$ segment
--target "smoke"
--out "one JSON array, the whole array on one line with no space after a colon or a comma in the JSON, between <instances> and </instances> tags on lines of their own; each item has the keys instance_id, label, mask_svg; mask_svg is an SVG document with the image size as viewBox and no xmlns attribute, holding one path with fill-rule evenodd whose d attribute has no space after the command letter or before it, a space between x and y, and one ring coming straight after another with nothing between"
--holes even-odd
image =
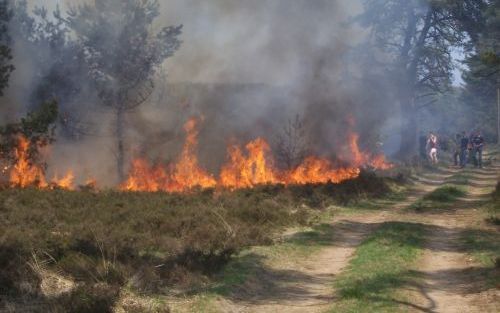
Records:
<instances>
[{"instance_id":1,"label":"smoke","mask_svg":"<svg viewBox=\"0 0 500 313\"><path fill-rule=\"evenodd\" d=\"M351 118L358 120L354 130L360 132L367 147L379 140L376 130L383 122L388 108L386 95L380 93L386 82L375 82L371 90L360 90L366 80L353 51L366 37L366 31L347 23L351 17L360 13L362 9L361 1L321 0L268 0L264 1L224 0L201 1L193 0L165 0L160 2L162 11L155 27L183 24L182 47L175 55L167 60L155 83L155 92L146 104L128 116L127 150L129 155L145 154L153 160L171 160L179 153L184 134L181 126L187 118L193 115L203 116L200 133L200 154L203 165L210 170L216 170L224 159L226 146L229 140L243 142L261 135L272 142L288 119L299 113L305 120L314 152L331 156L346 156L343 152L347 133L353 127L347 122ZM65 110L76 110L91 131L80 138L60 138L53 150L49 168L60 171L77 165L79 173L112 183L114 175L114 145L112 128L113 116L92 102L97 98L86 88L85 93L75 97ZM16 44L14 48L16 66L8 96L11 105L7 106L11 117L18 117L26 111L33 89L41 78L39 64L30 63L31 56L41 53ZM83 1L30 0L30 9L40 4L52 11L58 4L64 12L69 7ZM51 66L51 56L47 55L47 67Z\"/></svg>"}]
</instances>

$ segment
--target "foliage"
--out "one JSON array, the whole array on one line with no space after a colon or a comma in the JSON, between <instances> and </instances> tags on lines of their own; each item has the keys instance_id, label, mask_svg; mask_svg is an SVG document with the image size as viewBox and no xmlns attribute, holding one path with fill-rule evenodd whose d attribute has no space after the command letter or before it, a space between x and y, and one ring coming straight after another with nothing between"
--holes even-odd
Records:
<instances>
[{"instance_id":1,"label":"foliage","mask_svg":"<svg viewBox=\"0 0 500 313\"><path fill-rule=\"evenodd\" d=\"M88 125L81 122L90 110L90 104L94 100L90 91L90 84L85 66L81 60L83 51L79 51L70 39L69 30L63 20L63 15L58 6L51 15L45 8L35 6L32 12L29 11L27 0L19 0L12 3L13 18L11 24L11 32L16 41L16 54L19 70L31 73L33 77L22 82L26 85L26 101L30 110L37 110L41 102L56 98L59 104L60 115L58 121L59 136L69 137L74 139L88 131Z\"/></svg>"},{"instance_id":2,"label":"foliage","mask_svg":"<svg viewBox=\"0 0 500 313\"><path fill-rule=\"evenodd\" d=\"M4 159L10 160L10 161L15 159L14 152L14 147L17 147L19 136L22 136L31 142L29 154L32 162L37 160L37 159L40 148L53 142L55 133L55 123L58 117L58 103L53 100L42 104L38 110L33 112L28 113L26 117L21 118L20 122L6 125L7 126L0 127L0 156Z\"/></svg>"},{"instance_id":3,"label":"foliage","mask_svg":"<svg viewBox=\"0 0 500 313\"><path fill-rule=\"evenodd\" d=\"M370 30L374 47L380 56L376 63L380 66L388 67L390 76L394 79L393 83L396 88L396 96L401 107L403 122L401 147L400 156L413 156L417 151L417 137L418 123L416 118L420 105L425 104L437 94L447 89L450 83L452 72L452 47L463 46L468 43L467 39L476 37L476 22L481 22L481 9L488 3L483 0L449 1L414 0L408 1L383 0L364 0L365 11L356 19L360 24Z\"/></svg>"},{"instance_id":4,"label":"foliage","mask_svg":"<svg viewBox=\"0 0 500 313\"><path fill-rule=\"evenodd\" d=\"M463 96L463 100L470 108L473 113L470 117L476 127L481 128L489 138L495 138L497 130L497 105L496 107L497 90L500 86L500 1L495 0L484 10L485 24L480 33L481 36L473 42L471 49L471 53L465 61L468 68L464 75L466 86Z\"/></svg>"},{"instance_id":5,"label":"foliage","mask_svg":"<svg viewBox=\"0 0 500 313\"><path fill-rule=\"evenodd\" d=\"M73 8L68 12L67 25L77 38L76 43L85 54L84 60L87 65L104 105L126 111L142 103L145 95L141 89L147 88L157 68L179 48L181 43L178 37L181 33L182 26L173 26L163 27L157 32L151 31L151 26L159 15L159 2L152 0L143 1L131 0L122 1L114 0L107 0L83 4Z\"/></svg>"},{"instance_id":6,"label":"foliage","mask_svg":"<svg viewBox=\"0 0 500 313\"><path fill-rule=\"evenodd\" d=\"M81 62L86 65L90 78L102 105L109 107L113 110L116 118L114 130L116 137L117 171L119 180L124 180L125 144L126 122L125 113L138 107L147 101L154 89L153 78L163 63L179 49L181 42L178 37L181 35L182 25L161 27L159 31L155 32L153 25L159 15L160 3L156 0L105 0L86 3L73 7L64 20L76 39L74 43L81 53Z\"/></svg>"},{"instance_id":7,"label":"foliage","mask_svg":"<svg viewBox=\"0 0 500 313\"><path fill-rule=\"evenodd\" d=\"M9 23L12 17L12 13L10 9L8 0L1 0L0 3L0 96L4 95L3 94L3 90L8 86L8 82L11 73L14 69L14 67L11 63L12 55L10 46L11 40L9 33Z\"/></svg>"}]
</instances>

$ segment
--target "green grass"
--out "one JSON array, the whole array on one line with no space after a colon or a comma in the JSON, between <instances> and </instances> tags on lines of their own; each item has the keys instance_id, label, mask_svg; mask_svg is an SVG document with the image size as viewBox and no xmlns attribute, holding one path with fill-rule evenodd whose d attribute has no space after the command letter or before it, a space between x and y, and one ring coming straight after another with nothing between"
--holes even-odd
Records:
<instances>
[{"instance_id":1,"label":"green grass","mask_svg":"<svg viewBox=\"0 0 500 313\"><path fill-rule=\"evenodd\" d=\"M384 210L393 205L406 199L406 194L401 191L396 191L398 192L393 192L387 195L382 199L360 199L357 201L355 201L345 207L347 213L359 213L363 211L369 211Z\"/></svg>"},{"instance_id":2,"label":"green grass","mask_svg":"<svg viewBox=\"0 0 500 313\"><path fill-rule=\"evenodd\" d=\"M472 255L476 261L487 267L493 267L495 264L497 258L500 258L500 236L497 232L484 230L474 229L468 229L463 232L461 238L464 245L468 253Z\"/></svg>"},{"instance_id":3,"label":"green grass","mask_svg":"<svg viewBox=\"0 0 500 313\"><path fill-rule=\"evenodd\" d=\"M422 198L425 200L444 203L456 201L457 199L466 195L466 192L464 188L452 185L446 185L436 189L432 192L429 193Z\"/></svg>"},{"instance_id":4,"label":"green grass","mask_svg":"<svg viewBox=\"0 0 500 313\"><path fill-rule=\"evenodd\" d=\"M459 198L466 196L466 191L464 187L453 185L447 184L449 185L442 186L427 194L413 203L408 207L408 210L419 212L427 212L438 209L447 209L451 207Z\"/></svg>"},{"instance_id":5,"label":"green grass","mask_svg":"<svg viewBox=\"0 0 500 313\"><path fill-rule=\"evenodd\" d=\"M424 231L420 225L408 223L390 222L384 224L357 248L355 256L346 271L339 275L334 285L338 299L329 312L398 312L402 310L396 300L404 300L404 295L396 290L416 279L412 274L411 269L421 252L424 239Z\"/></svg>"},{"instance_id":6,"label":"green grass","mask_svg":"<svg viewBox=\"0 0 500 313\"><path fill-rule=\"evenodd\" d=\"M461 241L466 251L474 260L476 262L489 269L498 268L500 265L500 235L497 231L485 229L467 229L462 232L461 237ZM491 200L480 208L485 214L487 216L486 221L491 224L496 226L500 225L500 183L498 183L496 189L492 194ZM488 275L488 283L492 286L498 286L500 283L500 275L496 274Z\"/></svg>"}]
</instances>

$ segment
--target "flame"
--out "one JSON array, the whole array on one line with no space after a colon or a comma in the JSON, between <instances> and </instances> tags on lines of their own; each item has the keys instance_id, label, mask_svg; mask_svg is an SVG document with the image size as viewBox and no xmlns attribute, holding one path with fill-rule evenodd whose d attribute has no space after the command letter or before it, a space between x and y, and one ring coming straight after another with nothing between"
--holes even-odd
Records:
<instances>
[{"instance_id":1,"label":"flame","mask_svg":"<svg viewBox=\"0 0 500 313\"><path fill-rule=\"evenodd\" d=\"M191 119L183 126L186 133L186 140L180 158L175 164L166 166L158 165L153 166L146 159L135 159L132 163L128 179L122 184L121 189L128 191L142 191L155 192L159 191L174 192L185 192L197 187L204 188L211 188L215 187L231 189L251 188L258 185L273 184L297 185L326 183L330 182L337 183L358 177L362 166L371 166L377 169L387 169L392 166L386 162L384 155L373 157L368 153L363 152L358 145L359 135L355 133L348 134L349 143L348 147L352 165L351 167L336 167L327 159L309 155L299 166L291 170L285 171L275 168L270 146L263 138L258 138L246 144L243 148L236 144L229 145L227 149L227 161L221 168L218 180L199 166L196 150L198 145L198 119Z\"/></svg>"},{"instance_id":2,"label":"flame","mask_svg":"<svg viewBox=\"0 0 500 313\"><path fill-rule=\"evenodd\" d=\"M187 135L180 159L174 167L174 171L171 182L168 187L168 191L176 191L180 192L198 187L205 188L216 187L216 180L203 169L199 165L196 152L198 144L198 131L197 127L198 119L192 118L184 125L184 129Z\"/></svg>"},{"instance_id":3,"label":"flame","mask_svg":"<svg viewBox=\"0 0 500 313\"><path fill-rule=\"evenodd\" d=\"M66 175L59 179L57 174L48 184L44 171L41 166L31 163L29 156L30 142L25 136L18 136L18 144L14 149L15 164L11 167L5 167L4 171L10 169L10 175L9 184L14 187L25 188L30 187L59 189L74 190L74 181L75 177L72 171L68 171Z\"/></svg>"},{"instance_id":4,"label":"flame","mask_svg":"<svg viewBox=\"0 0 500 313\"><path fill-rule=\"evenodd\" d=\"M146 191L155 192L159 191L174 192L182 192L190 190L197 187L204 188L216 187L217 182L213 177L200 167L196 153L198 141L197 119L190 119L184 126L187 136L181 155L177 163L172 166L166 168L161 166L151 166L147 160L141 159L137 159L133 161L130 173L128 179L121 187L122 190L131 191Z\"/></svg>"},{"instance_id":5,"label":"flame","mask_svg":"<svg viewBox=\"0 0 500 313\"><path fill-rule=\"evenodd\" d=\"M65 176L60 179L59 179L57 173L55 176L52 180L50 184L52 188L59 189L74 190L74 181L75 177L73 171L69 170L66 174Z\"/></svg>"},{"instance_id":6,"label":"flame","mask_svg":"<svg viewBox=\"0 0 500 313\"><path fill-rule=\"evenodd\" d=\"M361 151L358 144L359 140L359 135L356 133L352 133L350 134L349 135L349 146L352 158L353 164L357 166L360 166L366 163L368 156L362 152Z\"/></svg>"},{"instance_id":7,"label":"flame","mask_svg":"<svg viewBox=\"0 0 500 313\"><path fill-rule=\"evenodd\" d=\"M14 149L15 163L11 169L10 174L10 184L15 187L26 188L32 186L36 187L43 188L47 187L47 183L42 168L30 162L29 157L29 153L30 143L27 138L23 136L19 136L18 141L18 145Z\"/></svg>"},{"instance_id":8,"label":"flame","mask_svg":"<svg viewBox=\"0 0 500 313\"><path fill-rule=\"evenodd\" d=\"M298 184L298 185L311 183L315 184L332 182L335 183L339 183L346 180L358 177L360 173L360 169L356 167L348 168L341 168L335 169L329 160L312 156L305 159L304 162L288 174L287 181L290 184Z\"/></svg>"},{"instance_id":9,"label":"flame","mask_svg":"<svg viewBox=\"0 0 500 313\"><path fill-rule=\"evenodd\" d=\"M384 170L393 167L386 160L384 155L373 155L362 150L359 146L359 134L352 132L347 134L348 143L346 147L348 151L347 159L351 160L350 166L338 167L329 159L312 156L305 158L303 162L291 170L283 170L276 167L270 146L264 138L258 138L242 146L235 144L230 144L227 149L227 159L217 178L201 167L197 155L199 130L198 125L201 119L193 118L185 123L184 128L186 139L178 159L173 164L152 164L146 159L139 158L132 161L127 180L118 187L122 190L128 191L163 192L188 192L197 188L224 188L232 190L246 188L251 188L259 185L270 184L298 185L311 184L337 183L358 177L362 167L366 166ZM18 140L18 144L13 151L15 161L12 166L2 167L2 171L9 173L10 186L23 188L30 187L53 189L75 190L75 176L73 171L69 170L64 176L60 177L56 174L51 180L47 180L43 168L30 161L30 141L21 135ZM81 187L95 189L97 185L96 180L90 179Z\"/></svg>"},{"instance_id":10,"label":"flame","mask_svg":"<svg viewBox=\"0 0 500 313\"><path fill-rule=\"evenodd\" d=\"M91 189L93 190L97 188L97 180L93 178L89 178L89 180L88 178L83 186L84 187L87 189Z\"/></svg>"},{"instance_id":11,"label":"flame","mask_svg":"<svg viewBox=\"0 0 500 313\"><path fill-rule=\"evenodd\" d=\"M167 185L168 177L166 172L164 168L158 166L156 167L151 166L147 160L143 159L135 159L132 164L128 179L121 187L122 190L131 191L144 191L155 192L165 190Z\"/></svg>"},{"instance_id":12,"label":"flame","mask_svg":"<svg viewBox=\"0 0 500 313\"><path fill-rule=\"evenodd\" d=\"M232 189L239 188L248 188L256 185L281 183L277 178L276 171L273 169L272 164L266 157L270 150L269 144L263 138L259 138L245 145L249 156L245 156L241 149L237 145L233 145L228 148L228 163L222 167L220 178L220 185L224 187Z\"/></svg>"},{"instance_id":13,"label":"flame","mask_svg":"<svg viewBox=\"0 0 500 313\"><path fill-rule=\"evenodd\" d=\"M383 154L378 154L380 155L376 155L370 162L369 165L376 169L382 170L386 170L390 169L394 167L394 165L388 162Z\"/></svg>"}]
</instances>

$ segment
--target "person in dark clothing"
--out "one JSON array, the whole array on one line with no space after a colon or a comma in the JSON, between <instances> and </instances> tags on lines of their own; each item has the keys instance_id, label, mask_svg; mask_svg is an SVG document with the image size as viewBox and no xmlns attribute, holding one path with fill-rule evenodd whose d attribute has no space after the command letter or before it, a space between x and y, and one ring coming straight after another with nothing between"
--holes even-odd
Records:
<instances>
[{"instance_id":1,"label":"person in dark clothing","mask_svg":"<svg viewBox=\"0 0 500 313\"><path fill-rule=\"evenodd\" d=\"M467 159L467 157L469 152L469 138L466 133L465 130L462 134L462 136L460 142L460 164L461 168L464 168L466 166L468 157Z\"/></svg>"},{"instance_id":2,"label":"person in dark clothing","mask_svg":"<svg viewBox=\"0 0 500 313\"><path fill-rule=\"evenodd\" d=\"M450 141L453 153L453 157L454 165L457 166L460 164L461 151L460 146L460 142L462 137L461 135L457 133L455 136L455 138Z\"/></svg>"},{"instance_id":3,"label":"person in dark clothing","mask_svg":"<svg viewBox=\"0 0 500 313\"><path fill-rule=\"evenodd\" d=\"M473 153L473 158L475 166L478 167L482 168L482 158L484 143L484 139L481 134L481 132L477 131L474 136L473 136L471 141L472 145Z\"/></svg>"}]
</instances>

